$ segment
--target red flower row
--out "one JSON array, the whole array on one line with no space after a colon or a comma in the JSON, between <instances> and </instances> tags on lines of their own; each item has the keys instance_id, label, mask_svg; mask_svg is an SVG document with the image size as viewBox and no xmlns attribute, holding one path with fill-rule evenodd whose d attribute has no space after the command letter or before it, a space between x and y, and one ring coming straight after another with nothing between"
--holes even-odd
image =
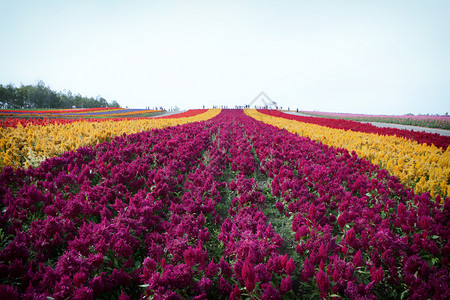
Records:
<instances>
[{"instance_id":1,"label":"red flower row","mask_svg":"<svg viewBox=\"0 0 450 300\"><path fill-rule=\"evenodd\" d=\"M257 110L260 112L269 115L296 121L334 128L354 131L368 133L373 133L381 135L389 135L406 138L411 140L430 145L434 144L436 147L446 149L450 144L450 136L444 136L434 133L428 133L403 129L387 128L380 128L367 123L362 123L354 121L341 119L335 119L316 117L307 117L284 113L276 110Z\"/></svg>"},{"instance_id":2,"label":"red flower row","mask_svg":"<svg viewBox=\"0 0 450 300\"><path fill-rule=\"evenodd\" d=\"M50 110L0 110L0 114L5 114L10 113L14 114L15 113L36 114L50 114L57 113L55 114L66 113L76 113L91 112L95 111L114 110L119 110L122 108L115 108L107 107L105 108L97 108L77 109L70 109Z\"/></svg>"},{"instance_id":3,"label":"red flower row","mask_svg":"<svg viewBox=\"0 0 450 300\"><path fill-rule=\"evenodd\" d=\"M148 119L145 117L138 117L134 118L130 117L114 118L106 118L102 119L88 118L51 118L46 117L42 118L8 118L0 119L0 127L4 128L11 127L15 128L20 123L24 128L29 124L37 126L42 126L60 124L70 124L76 122L95 122L114 121L131 120L144 119ZM207 111L207 109L199 109L195 110L189 110L185 112L171 115L167 116L157 117L158 118L182 118L191 117L203 113Z\"/></svg>"}]
</instances>

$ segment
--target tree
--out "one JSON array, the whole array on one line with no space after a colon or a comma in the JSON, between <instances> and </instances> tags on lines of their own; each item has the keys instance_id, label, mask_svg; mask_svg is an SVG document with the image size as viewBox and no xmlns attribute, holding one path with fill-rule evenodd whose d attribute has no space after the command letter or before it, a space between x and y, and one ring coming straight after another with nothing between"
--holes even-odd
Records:
<instances>
[{"instance_id":1,"label":"tree","mask_svg":"<svg viewBox=\"0 0 450 300\"><path fill-rule=\"evenodd\" d=\"M0 85L0 106L4 108L8 108L12 106L15 101L16 95L16 90L13 84L9 84L6 86Z\"/></svg>"},{"instance_id":2,"label":"tree","mask_svg":"<svg viewBox=\"0 0 450 300\"><path fill-rule=\"evenodd\" d=\"M119 103L115 100L113 100L110 105L110 107L115 107L119 108L120 107Z\"/></svg>"},{"instance_id":3,"label":"tree","mask_svg":"<svg viewBox=\"0 0 450 300\"><path fill-rule=\"evenodd\" d=\"M16 108L32 108L32 105L30 99L30 91L31 87L30 85L26 86L21 85L16 91L16 99L15 99L13 107Z\"/></svg>"},{"instance_id":4,"label":"tree","mask_svg":"<svg viewBox=\"0 0 450 300\"><path fill-rule=\"evenodd\" d=\"M6 86L0 85L0 107L7 108L66 108L71 108L75 106L78 108L114 107L121 107L115 100L110 104L104 98L99 95L95 98L91 97L90 98L82 96L79 94L73 95L71 91L56 92L47 87L43 81L39 81L36 86L30 85L22 85L17 88L12 84Z\"/></svg>"}]
</instances>

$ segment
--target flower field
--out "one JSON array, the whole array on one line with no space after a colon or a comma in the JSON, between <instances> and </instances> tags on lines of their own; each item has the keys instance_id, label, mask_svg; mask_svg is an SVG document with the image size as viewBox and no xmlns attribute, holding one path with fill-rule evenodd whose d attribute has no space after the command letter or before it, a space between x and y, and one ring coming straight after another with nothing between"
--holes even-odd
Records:
<instances>
[{"instance_id":1,"label":"flower field","mask_svg":"<svg viewBox=\"0 0 450 300\"><path fill-rule=\"evenodd\" d=\"M450 129L450 116L446 115L398 115L394 116L390 115L373 115L361 114L339 113L322 112L312 111L302 111L302 113L315 116L337 119L342 119L358 121L373 122L390 123L416 126L433 128Z\"/></svg>"},{"instance_id":2,"label":"flower field","mask_svg":"<svg viewBox=\"0 0 450 300\"><path fill-rule=\"evenodd\" d=\"M304 117L285 114L278 111L268 110L257 111L249 110L249 114L257 119L281 128L285 128L294 133L309 137L312 139L337 148L344 148L350 151L355 151L358 156L366 159L373 163L386 169L406 186L412 188L416 193L429 192L433 197L437 195L445 197L450 196L450 147L450 137L434 134L420 133L404 130L381 128L370 125L351 121Z\"/></svg>"},{"instance_id":3,"label":"flower field","mask_svg":"<svg viewBox=\"0 0 450 300\"><path fill-rule=\"evenodd\" d=\"M189 123L210 118L218 114L221 110L194 110L179 114L171 118L166 117L156 118L126 118L104 119L100 120L96 119L56 119L57 121L47 121L39 119L29 119L24 122L14 119L6 125L12 125L0 128L0 170L7 166L19 167L38 166L44 159L72 150L85 146L95 145L108 140L117 135L135 133L137 132Z\"/></svg>"},{"instance_id":4,"label":"flower field","mask_svg":"<svg viewBox=\"0 0 450 300\"><path fill-rule=\"evenodd\" d=\"M132 109L116 108L101 108L79 109L69 109L47 110L0 110L0 116L11 116L15 117L19 116L24 117L116 117L137 116L145 114L159 112L159 110L136 109Z\"/></svg>"},{"instance_id":5,"label":"flower field","mask_svg":"<svg viewBox=\"0 0 450 300\"><path fill-rule=\"evenodd\" d=\"M49 158L36 167L22 168L23 160L10 159L0 174L1 217L0 222L0 294L11 299L199 299L314 299L323 298L374 299L378 298L449 299L450 205L448 179L448 149L403 137L340 129L290 120L254 110L206 110L183 117L72 123L2 127L1 150L30 151ZM411 189L403 169L412 169L415 186ZM434 176L446 176L447 180L434 185ZM38 144L41 133L46 143ZM386 152L383 158L376 149Z\"/></svg>"},{"instance_id":6,"label":"flower field","mask_svg":"<svg viewBox=\"0 0 450 300\"><path fill-rule=\"evenodd\" d=\"M147 113L141 113L143 114L129 115L123 117L103 118L93 118L92 116L85 114L78 114L77 118L71 117L67 117L60 115L47 116L45 115L23 118L19 118L17 114L11 114L10 117L6 117L0 120L0 128L11 127L15 127L19 126L19 122L22 127L26 127L28 125L35 125L68 124L76 122L91 122L114 121L130 120L143 119L149 119L146 117L142 117L139 115L144 115ZM160 119L173 118L183 118L192 117L202 113L206 113L207 109L195 109L184 112L170 115L155 117ZM138 110L141 111L148 111L146 110Z\"/></svg>"}]
</instances>

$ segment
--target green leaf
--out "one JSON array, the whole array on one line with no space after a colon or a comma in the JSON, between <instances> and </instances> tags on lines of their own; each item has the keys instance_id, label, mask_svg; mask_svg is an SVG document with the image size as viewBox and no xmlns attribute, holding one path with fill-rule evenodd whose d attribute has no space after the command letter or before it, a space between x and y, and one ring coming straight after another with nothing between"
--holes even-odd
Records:
<instances>
[{"instance_id":1,"label":"green leaf","mask_svg":"<svg viewBox=\"0 0 450 300\"><path fill-rule=\"evenodd\" d=\"M406 295L407 297L408 289L407 289L405 290L401 293L401 294L400 298L403 299L405 299Z\"/></svg>"}]
</instances>

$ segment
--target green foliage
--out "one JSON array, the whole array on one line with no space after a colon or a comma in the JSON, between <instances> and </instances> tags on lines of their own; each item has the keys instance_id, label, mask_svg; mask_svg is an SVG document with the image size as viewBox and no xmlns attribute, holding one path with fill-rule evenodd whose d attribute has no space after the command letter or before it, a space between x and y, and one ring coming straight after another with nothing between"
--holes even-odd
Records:
<instances>
[{"instance_id":1,"label":"green foliage","mask_svg":"<svg viewBox=\"0 0 450 300\"><path fill-rule=\"evenodd\" d=\"M45 85L43 81L39 81L36 85L22 85L16 88L13 84L3 85L0 84L0 108L13 109L24 109L57 108L71 108L74 106L78 108L114 107L120 107L119 103L115 100L110 103L100 95L95 98L91 97L84 97L79 94L73 95L71 91L55 92Z\"/></svg>"}]
</instances>

